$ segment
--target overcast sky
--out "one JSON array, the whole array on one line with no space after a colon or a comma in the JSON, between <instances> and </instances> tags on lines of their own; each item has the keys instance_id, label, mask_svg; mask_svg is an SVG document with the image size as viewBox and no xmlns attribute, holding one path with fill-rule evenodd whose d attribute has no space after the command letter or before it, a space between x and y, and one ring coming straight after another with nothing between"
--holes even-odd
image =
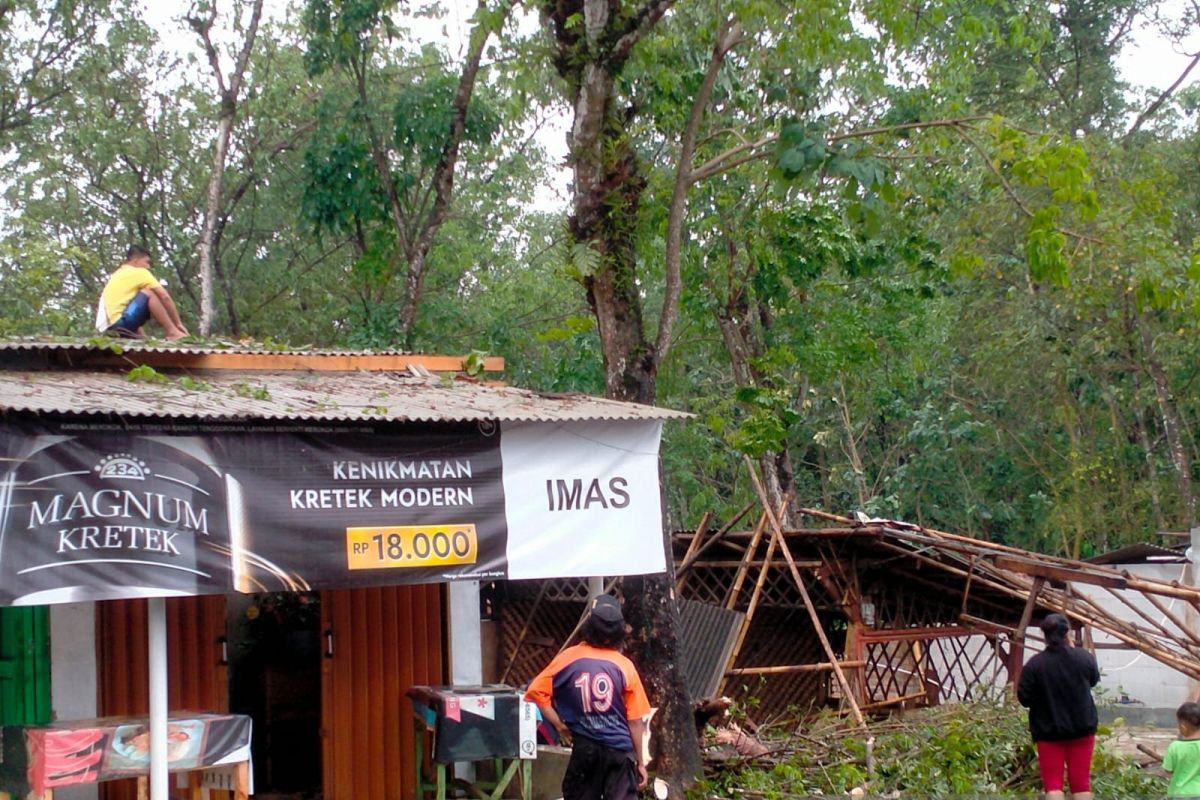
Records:
<instances>
[{"instance_id":1,"label":"overcast sky","mask_svg":"<svg viewBox=\"0 0 1200 800\"><path fill-rule=\"evenodd\" d=\"M1136 31L1118 60L1118 67L1123 77L1133 85L1161 91L1173 83L1193 58L1186 53L1200 51L1200 30L1179 46L1168 42L1151 26L1143 26ZM417 18L410 21L414 36L418 41L443 44L455 58L463 56L471 18L478 0L445 0L446 14L440 19ZM183 51L193 48L199 53L196 35L177 20L191 4L185 0L143 0L146 19L158 29L165 45ZM538 135L539 142L554 161L564 163L566 154L565 136L570 124L564 112L562 118L552 120L542 128ZM549 211L560 208L568 196L569 176L564 167L538 194L533 204L537 209ZM289 0L266 0L267 17L281 17L284 13ZM1183 13L1185 0L1166 0L1160 8L1165 14L1178 16ZM519 22L523 30L538 25L536 16L526 13ZM1200 79L1200 67L1190 73L1184 85L1191 85ZM205 71L199 77L204 83L212 80L202 59L196 67ZM232 3L226 0L219 7L227 10ZM1137 114L1135 110L1130 116L1131 121Z\"/></svg>"},{"instance_id":2,"label":"overcast sky","mask_svg":"<svg viewBox=\"0 0 1200 800\"><path fill-rule=\"evenodd\" d=\"M1122 74L1132 84L1163 89L1170 85L1186 67L1192 57L1184 51L1200 52L1200 29L1180 49L1166 42L1158 32L1146 26L1135 31L1132 41L1117 61ZM461 55L476 0L446 0L447 14L441 20L415 19L413 24L420 39L448 44L454 54ZM195 37L174 20L190 5L182 0L163 2L144 1L146 19L158 29L167 43L175 43L182 48L195 46ZM267 15L282 16L288 0L266 0ZM1162 7L1169 13L1182 14L1184 0L1169 0ZM1200 79L1200 67L1187 77L1186 86ZM531 15L527 15L524 24L537 24ZM229 7L226 1L221 8Z\"/></svg>"}]
</instances>

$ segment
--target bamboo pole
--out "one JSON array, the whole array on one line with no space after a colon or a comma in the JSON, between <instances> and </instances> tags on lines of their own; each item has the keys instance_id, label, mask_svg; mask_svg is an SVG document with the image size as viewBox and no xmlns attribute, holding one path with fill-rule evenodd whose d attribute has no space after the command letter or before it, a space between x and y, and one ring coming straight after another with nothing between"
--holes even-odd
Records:
<instances>
[{"instance_id":1,"label":"bamboo pole","mask_svg":"<svg viewBox=\"0 0 1200 800\"><path fill-rule=\"evenodd\" d=\"M817 612L783 535L781 526L769 503L767 496L753 464L748 456L743 456L756 492L765 508L771 512L772 540L778 540L780 551L784 556L792 576L807 609L819 639L833 668L834 675L840 685L857 723L865 732L868 728L846 676L838 664L837 656L829 641Z\"/></svg>"},{"instance_id":2,"label":"bamboo pole","mask_svg":"<svg viewBox=\"0 0 1200 800\"><path fill-rule=\"evenodd\" d=\"M1077 622L1090 625L1173 668L1187 675L1200 679L1200 663L1190 656L1172 652L1158 643L1122 629L1119 621L1101 609L1099 616L1091 616L1080 607L1072 607L1071 598L1059 595L1047 593L1048 597L1043 604L1051 610L1061 613Z\"/></svg>"},{"instance_id":3,"label":"bamboo pole","mask_svg":"<svg viewBox=\"0 0 1200 800\"><path fill-rule=\"evenodd\" d=\"M1070 597L1076 602L1091 609L1103 618L1108 619L1112 626L1123 629L1130 636L1147 638L1153 641L1158 635L1153 629L1125 620L1114 617L1108 611L1089 596L1074 591ZM1186 653L1193 655L1191 647L1172 634L1168 633L1163 637L1169 641L1173 642Z\"/></svg>"},{"instance_id":4,"label":"bamboo pole","mask_svg":"<svg viewBox=\"0 0 1200 800\"><path fill-rule=\"evenodd\" d=\"M1176 581L1158 581L1135 575L1127 571L1096 565L1082 566L1085 571L1124 578L1128 587L1141 591L1184 599L1196 606L1200 611L1200 588L1183 586ZM987 542L977 539L921 526L913 525L912 530L923 532L935 538L988 552L1002 552L1037 559L1081 570L1081 562L1056 556L1041 554L993 542ZM815 518L850 526L878 525L886 528L888 533L894 535L905 535L912 532L888 526L886 521L859 523L850 518L815 509L801 508L798 513Z\"/></svg>"},{"instance_id":5,"label":"bamboo pole","mask_svg":"<svg viewBox=\"0 0 1200 800\"><path fill-rule=\"evenodd\" d=\"M1032 619L1032 615L1036 605L1038 595L1045 584L1045 579L1038 575L1034 580L1014 636L1010 650L1009 683L1015 688L1018 683L1023 666L1024 646L1027 629Z\"/></svg>"},{"instance_id":6,"label":"bamboo pole","mask_svg":"<svg viewBox=\"0 0 1200 800\"><path fill-rule=\"evenodd\" d=\"M739 675L757 675L780 674L826 671L834 670L834 662L817 662L819 663L797 665L754 667L738 668L727 671L726 675L734 676ZM837 663L844 667L858 667L865 666L867 662L863 661L842 661Z\"/></svg>"},{"instance_id":7,"label":"bamboo pole","mask_svg":"<svg viewBox=\"0 0 1200 800\"><path fill-rule=\"evenodd\" d=\"M1078 622L1091 625L1184 674L1200 680L1200 665L1193 659L1184 657L1136 635L1120 630L1115 623L1119 622L1104 611L1099 617L1090 616L1079 609L1071 607L1070 599L1057 592L1046 591L1042 595L1047 598L1042 605L1059 612ZM984 582L1000 592L1022 599L1027 598L1028 590L1023 590L990 581ZM909 551L911 556L937 567L965 576L963 571ZM909 552L885 542L880 544L901 552Z\"/></svg>"},{"instance_id":8,"label":"bamboo pole","mask_svg":"<svg viewBox=\"0 0 1200 800\"><path fill-rule=\"evenodd\" d=\"M759 572L737 639L727 662L727 667L732 668L736 663L750 626L762 592L766 577L771 565L776 543L775 537L770 538L763 566ZM729 679L727 675L723 677L717 695L724 695ZM785 497L785 502L789 499Z\"/></svg>"},{"instance_id":9,"label":"bamboo pole","mask_svg":"<svg viewBox=\"0 0 1200 800\"><path fill-rule=\"evenodd\" d=\"M710 512L705 512L697 529L685 552L680 568L677 572L677 577L675 589L677 593L681 591L686 577L685 571L694 554L707 532L707 527L711 518Z\"/></svg>"},{"instance_id":10,"label":"bamboo pole","mask_svg":"<svg viewBox=\"0 0 1200 800\"><path fill-rule=\"evenodd\" d=\"M976 563L976 559L973 557L968 567L966 579L963 591L960 609L960 616L967 615L969 597L972 579Z\"/></svg>"},{"instance_id":11,"label":"bamboo pole","mask_svg":"<svg viewBox=\"0 0 1200 800\"><path fill-rule=\"evenodd\" d=\"M927 693L924 691L875 702L862 706L862 710L874 710L915 700L927 697Z\"/></svg>"},{"instance_id":12,"label":"bamboo pole","mask_svg":"<svg viewBox=\"0 0 1200 800\"><path fill-rule=\"evenodd\" d=\"M1162 613L1165 617L1169 619L1177 626L1195 643L1200 645L1200 638L1185 621L1172 612L1170 608L1155 596L1151 594L1144 594L1143 596Z\"/></svg>"},{"instance_id":13,"label":"bamboo pole","mask_svg":"<svg viewBox=\"0 0 1200 800\"><path fill-rule=\"evenodd\" d=\"M1167 628L1161 623L1149 615L1142 609L1138 608L1134 603L1124 596L1124 593L1117 590L1108 589L1109 593L1148 622L1163 636L1168 639L1175 641L1179 641L1179 636ZM1182 642L1179 642L1180 646L1187 651L1193 651L1193 648ZM1199 656L1200 653L1193 653Z\"/></svg>"},{"instance_id":14,"label":"bamboo pole","mask_svg":"<svg viewBox=\"0 0 1200 800\"><path fill-rule=\"evenodd\" d=\"M883 526L873 525L854 528L850 527L796 528L783 529L784 536L788 538L804 538L821 537L834 538L857 537L877 537L883 534L884 530ZM744 539L752 535L751 531L745 530L727 533L726 538L733 539L739 538Z\"/></svg>"},{"instance_id":15,"label":"bamboo pole","mask_svg":"<svg viewBox=\"0 0 1200 800\"><path fill-rule=\"evenodd\" d=\"M1080 562L1032 553L1011 547L917 526L903 530L887 526L885 539L879 543L885 548L965 578L970 572L889 542L886 538L905 539L951 551L983 557L996 552L1004 552L1062 565L1083 572L1107 577L1115 575L1125 579L1127 589L1136 590L1147 596L1171 597L1184 600L1200 610L1200 590L1173 582L1152 581L1129 573L1096 566L1081 567ZM1200 667L1192 656L1174 652L1165 645L1148 639L1134 626L1123 623L1102 609L1087 610L1088 601L1048 590L1042 605L1063 613L1076 622L1089 625L1190 676L1200 678ZM1004 574L980 565L973 582L1027 601L1032 582L1023 585L1014 574ZM866 527L849 518L813 509L799 509L801 514L842 525ZM1177 637L1171 637L1170 643L1181 649L1187 649ZM991 579L982 579L983 574L991 575Z\"/></svg>"},{"instance_id":16,"label":"bamboo pole","mask_svg":"<svg viewBox=\"0 0 1200 800\"><path fill-rule=\"evenodd\" d=\"M1004 633L1011 636L1015 634L1015 629L1011 627L966 614L961 614L958 619L970 627L981 628L990 633Z\"/></svg>"},{"instance_id":17,"label":"bamboo pole","mask_svg":"<svg viewBox=\"0 0 1200 800\"><path fill-rule=\"evenodd\" d=\"M726 540L735 525L753 508L754 504L750 503L744 507L715 534L694 553L691 560L694 561L718 543ZM680 565L679 570L680 571L690 568L691 564L685 559ZM730 544L727 540L725 544Z\"/></svg>"},{"instance_id":18,"label":"bamboo pole","mask_svg":"<svg viewBox=\"0 0 1200 800\"><path fill-rule=\"evenodd\" d=\"M758 548L767 523L767 517L765 511L760 518L755 530L755 535L740 561L734 582L728 594L725 606L726 610L733 610L735 607L750 566L751 561ZM760 564L764 571L769 561L765 560Z\"/></svg>"},{"instance_id":19,"label":"bamboo pole","mask_svg":"<svg viewBox=\"0 0 1200 800\"><path fill-rule=\"evenodd\" d=\"M697 569L737 569L745 563L750 567L760 567L765 563L760 559L756 559L748 562L737 560L716 560L712 561L704 560L698 560L693 563L693 567ZM819 566L824 562L813 560L797 561L799 566L809 568L814 568Z\"/></svg>"}]
</instances>

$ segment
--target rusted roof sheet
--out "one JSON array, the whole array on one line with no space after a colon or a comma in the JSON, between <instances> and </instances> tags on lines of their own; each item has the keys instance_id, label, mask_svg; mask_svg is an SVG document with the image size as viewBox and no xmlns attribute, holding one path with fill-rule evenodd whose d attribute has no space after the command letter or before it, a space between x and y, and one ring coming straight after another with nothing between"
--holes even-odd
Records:
<instances>
[{"instance_id":1,"label":"rusted roof sheet","mask_svg":"<svg viewBox=\"0 0 1200 800\"><path fill-rule=\"evenodd\" d=\"M146 377L130 380L128 371L39 370L33 371L0 371L0 410L79 415L117 414L123 417L215 420L451 422L456 421L505 421L662 420L689 416L683 412L577 394L548 395L511 387L490 385L470 380L376 372L323 373L294 371L270 373L211 372L198 377L153 371Z\"/></svg>"},{"instance_id":2,"label":"rusted roof sheet","mask_svg":"<svg viewBox=\"0 0 1200 800\"><path fill-rule=\"evenodd\" d=\"M98 415L102 414L169 419L216 420L451 422L496 421L669 420L689 416L678 411L584 395L546 395L509 386L490 385L467 379L446 379L421 375L374 372L319 373L315 372L211 372L199 377L157 371L132 381L127 371L41 371L0 371L0 410L48 414Z\"/></svg>"},{"instance_id":3,"label":"rusted roof sheet","mask_svg":"<svg viewBox=\"0 0 1200 800\"><path fill-rule=\"evenodd\" d=\"M394 352L338 351L287 351L155 345L114 341L110 343L25 341L0 342L0 411L91 416L113 414L123 417L219 421L332 422L426 422L640 420L676 419L691 416L679 411L577 394L544 394L447 373L433 375L425 365L461 359ZM390 356L413 361L406 369L388 369L379 361ZM307 359L291 365L288 356ZM488 359L502 367L502 359Z\"/></svg>"},{"instance_id":4,"label":"rusted roof sheet","mask_svg":"<svg viewBox=\"0 0 1200 800\"><path fill-rule=\"evenodd\" d=\"M401 350L357 350L290 348L276 348L254 343L219 345L197 345L112 338L97 337L93 340L51 340L31 338L0 341L0 351L33 352L51 351L62 352L106 352L115 347L123 350L155 354L209 355L236 353L248 355L276 355L288 353L321 356L395 356L416 354Z\"/></svg>"},{"instance_id":5,"label":"rusted roof sheet","mask_svg":"<svg viewBox=\"0 0 1200 800\"><path fill-rule=\"evenodd\" d=\"M320 373L296 371L269 373L213 372L198 376L154 371L132 381L128 371L92 370L0 370L0 411L82 415L114 414L131 418L313 422L412 422L641 420L686 418L684 412L576 394L548 395L511 387L492 385L467 379L377 372Z\"/></svg>"}]
</instances>

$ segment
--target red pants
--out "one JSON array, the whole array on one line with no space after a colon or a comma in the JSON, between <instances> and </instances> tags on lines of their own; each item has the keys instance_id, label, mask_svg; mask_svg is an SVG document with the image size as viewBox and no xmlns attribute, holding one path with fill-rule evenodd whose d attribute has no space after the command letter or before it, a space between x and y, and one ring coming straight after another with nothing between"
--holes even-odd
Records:
<instances>
[{"instance_id":1,"label":"red pants","mask_svg":"<svg viewBox=\"0 0 1200 800\"><path fill-rule=\"evenodd\" d=\"M1072 794L1090 792L1090 767L1095 741L1095 734L1066 741L1036 741L1040 772L1045 792L1061 792L1064 788L1064 767Z\"/></svg>"}]
</instances>

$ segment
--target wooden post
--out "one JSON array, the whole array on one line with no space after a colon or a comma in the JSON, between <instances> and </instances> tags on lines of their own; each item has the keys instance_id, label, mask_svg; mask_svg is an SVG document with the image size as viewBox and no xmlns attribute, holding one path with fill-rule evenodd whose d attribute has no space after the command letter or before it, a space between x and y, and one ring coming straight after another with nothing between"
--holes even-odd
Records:
<instances>
[{"instance_id":1,"label":"wooden post","mask_svg":"<svg viewBox=\"0 0 1200 800\"><path fill-rule=\"evenodd\" d=\"M856 699L823 628L821 621L789 549L778 518L770 504L764 489L753 464L748 456L744 456L752 481L765 509L770 513L770 523L772 527L772 543L776 542L787 563L791 574L807 610L816 632L857 724L867 731L867 726Z\"/></svg>"},{"instance_id":2,"label":"wooden post","mask_svg":"<svg viewBox=\"0 0 1200 800\"><path fill-rule=\"evenodd\" d=\"M235 783L234 800L247 800L250 796L250 788L249 761L243 761L237 763L235 767Z\"/></svg>"},{"instance_id":3,"label":"wooden post","mask_svg":"<svg viewBox=\"0 0 1200 800\"><path fill-rule=\"evenodd\" d=\"M855 696L867 700L866 648L862 636L865 626L859 614L858 619L852 619L847 628L845 648L845 656L848 660L843 663L843 667L852 667L851 689Z\"/></svg>"},{"instance_id":4,"label":"wooden post","mask_svg":"<svg viewBox=\"0 0 1200 800\"><path fill-rule=\"evenodd\" d=\"M1032 619L1038 595L1045 584L1045 577L1034 577L1021 619L1015 633L1009 655L1009 683L1013 690L1013 697L1015 702L1015 694L1024 660L1024 643L1027 629Z\"/></svg>"}]
</instances>

